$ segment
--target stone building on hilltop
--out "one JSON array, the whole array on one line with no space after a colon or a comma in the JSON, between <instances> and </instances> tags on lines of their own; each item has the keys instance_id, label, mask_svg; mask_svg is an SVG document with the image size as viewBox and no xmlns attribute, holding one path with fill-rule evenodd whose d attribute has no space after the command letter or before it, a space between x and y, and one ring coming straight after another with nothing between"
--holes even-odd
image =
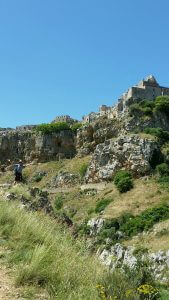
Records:
<instances>
[{"instance_id":1,"label":"stone building on hilltop","mask_svg":"<svg viewBox=\"0 0 169 300\"><path fill-rule=\"evenodd\" d=\"M169 97L169 88L161 86L158 83L153 75L151 75L146 78L142 80L136 85L128 89L128 91L123 94L122 94L117 105L117 110L118 112L122 112L126 111L127 106L137 100L137 101L146 99L149 100L155 100L155 98L159 96L168 95Z\"/></svg>"},{"instance_id":2,"label":"stone building on hilltop","mask_svg":"<svg viewBox=\"0 0 169 300\"><path fill-rule=\"evenodd\" d=\"M78 121L72 118L68 115L63 115L61 116L56 116L55 119L51 122L54 123L59 122L63 122L71 124L75 122L76 122Z\"/></svg>"},{"instance_id":3,"label":"stone building on hilltop","mask_svg":"<svg viewBox=\"0 0 169 300\"><path fill-rule=\"evenodd\" d=\"M91 123L95 121L100 117L105 116L109 119L113 119L121 116L125 112L127 111L129 105L135 102L146 99L149 100L155 100L155 98L159 96L168 95L169 97L169 88L161 86L160 86L153 75L151 75L142 80L136 85L128 89L127 92L123 93L121 97L119 99L117 104L118 105L112 106L101 105L97 114L93 112L83 117L83 122L86 123Z\"/></svg>"}]
</instances>

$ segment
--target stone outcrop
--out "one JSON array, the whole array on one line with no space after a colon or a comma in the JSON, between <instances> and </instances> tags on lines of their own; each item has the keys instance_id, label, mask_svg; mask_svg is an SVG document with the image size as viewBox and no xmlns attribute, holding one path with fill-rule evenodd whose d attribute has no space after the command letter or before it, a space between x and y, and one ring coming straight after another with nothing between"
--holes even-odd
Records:
<instances>
[{"instance_id":1,"label":"stone outcrop","mask_svg":"<svg viewBox=\"0 0 169 300\"><path fill-rule=\"evenodd\" d=\"M37 134L31 131L22 131L16 130L18 131L8 131L0 133L0 162L3 163L9 159L13 162L17 161L18 159L22 159L23 161L30 162L34 160L38 162L43 162L51 160L56 160L62 158L71 158L75 155L76 151L75 147L74 134L69 130L64 131L57 133L47 134L43 134L39 133Z\"/></svg>"},{"instance_id":2,"label":"stone outcrop","mask_svg":"<svg viewBox=\"0 0 169 300\"><path fill-rule=\"evenodd\" d=\"M104 180L111 180L116 171L123 168L127 169L132 171L134 175L139 176L147 174L151 172L153 165L156 161L156 159L160 158L161 153L159 148L158 143L153 140L145 138L141 138L135 134L126 136L122 135L115 140L114 139L108 140L104 143L97 145L96 149L94 153L86 175L86 182L98 182Z\"/></svg>"},{"instance_id":3,"label":"stone outcrop","mask_svg":"<svg viewBox=\"0 0 169 300\"><path fill-rule=\"evenodd\" d=\"M162 112L157 112L159 113L155 113L150 117L144 117L144 113L140 114L135 113L135 114L132 118L128 118L126 115L123 119L123 126L127 133L128 132L136 131L141 132L145 130L143 129L150 128L161 128L161 129L169 131L169 119L168 115Z\"/></svg>"},{"instance_id":4,"label":"stone outcrop","mask_svg":"<svg viewBox=\"0 0 169 300\"><path fill-rule=\"evenodd\" d=\"M31 211L38 211L43 210L44 212L49 214L53 212L53 210L52 206L48 197L48 193L47 191L43 191L36 187L27 190L27 196L23 195L22 193L20 194L19 195L14 192L7 193L5 196L6 200L13 201L17 200L18 202L19 200L20 204L21 207Z\"/></svg>"},{"instance_id":5,"label":"stone outcrop","mask_svg":"<svg viewBox=\"0 0 169 300\"><path fill-rule=\"evenodd\" d=\"M101 218L94 218L90 219L87 223L87 227L88 225L90 229L90 235L93 236L98 234L102 228L104 224L105 220Z\"/></svg>"},{"instance_id":6,"label":"stone outcrop","mask_svg":"<svg viewBox=\"0 0 169 300\"><path fill-rule=\"evenodd\" d=\"M85 125L79 129L77 133L76 146L77 151L79 156L84 156L89 154L93 152L98 144L102 143L106 140L110 139L117 136L119 133L121 129L121 125L119 121L117 120L108 120L103 117L96 122L92 124L89 124Z\"/></svg>"},{"instance_id":7,"label":"stone outcrop","mask_svg":"<svg viewBox=\"0 0 169 300\"><path fill-rule=\"evenodd\" d=\"M125 248L122 244L118 243L117 243L108 250L106 249L98 250L97 254L99 257L102 263L109 267L112 271L113 270L117 268L121 268L123 270L126 266L130 268L130 269L134 269L137 268L138 260L138 258L135 252L136 248L131 246ZM139 254L139 259L141 259L141 261L148 260L152 274L154 275L156 279L161 281L163 282L167 282L168 278L167 279L164 275L164 271L166 271L169 267L169 250L167 251L163 251L161 250L156 253L144 253L140 255Z\"/></svg>"},{"instance_id":8,"label":"stone outcrop","mask_svg":"<svg viewBox=\"0 0 169 300\"><path fill-rule=\"evenodd\" d=\"M60 171L57 175L52 178L51 182L51 186L54 187L58 187L71 186L78 183L80 180L80 176L76 175L78 174L73 174L68 172Z\"/></svg>"}]
</instances>

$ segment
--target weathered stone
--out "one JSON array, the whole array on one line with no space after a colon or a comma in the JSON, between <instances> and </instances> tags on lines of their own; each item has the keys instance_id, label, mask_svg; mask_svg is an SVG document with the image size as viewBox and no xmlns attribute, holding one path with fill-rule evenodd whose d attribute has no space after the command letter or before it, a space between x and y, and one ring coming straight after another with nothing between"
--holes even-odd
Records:
<instances>
[{"instance_id":1,"label":"weathered stone","mask_svg":"<svg viewBox=\"0 0 169 300\"><path fill-rule=\"evenodd\" d=\"M136 247L125 247L118 243L113 246L112 246L110 250L105 249L99 250L98 249L97 254L102 263L109 267L112 271L113 270L118 267L124 270L126 265L128 268L133 269L137 266L138 262L138 257L134 254L135 248ZM156 253L149 253L145 254L145 253L140 256L139 255L139 260L141 259L142 261L147 260L149 261L149 268L153 274L155 278L163 282L167 282L167 278L164 275L165 271L168 269L169 265L169 250L167 251L160 251Z\"/></svg>"},{"instance_id":2,"label":"weathered stone","mask_svg":"<svg viewBox=\"0 0 169 300\"><path fill-rule=\"evenodd\" d=\"M92 219L88 221L87 226L91 227L90 228L90 235L94 235L98 234L102 227L103 227L104 223L104 219L100 218L92 218Z\"/></svg>"},{"instance_id":3,"label":"weathered stone","mask_svg":"<svg viewBox=\"0 0 169 300\"><path fill-rule=\"evenodd\" d=\"M97 146L86 174L86 182L97 182L103 180L111 180L116 171L120 169L126 169L130 170L137 176L145 175L150 173L152 168L151 163L155 153L156 155L160 154L160 150L157 142L146 138L141 138L137 135L123 136L123 135L114 140L109 140L104 143Z\"/></svg>"},{"instance_id":4,"label":"weathered stone","mask_svg":"<svg viewBox=\"0 0 169 300\"><path fill-rule=\"evenodd\" d=\"M85 125L79 129L77 133L76 144L77 151L79 156L84 156L89 154L94 151L97 145L104 142L104 141L113 137L116 137L120 130L120 123L116 120L109 120L101 118L96 122L92 124L88 125Z\"/></svg>"},{"instance_id":5,"label":"weathered stone","mask_svg":"<svg viewBox=\"0 0 169 300\"><path fill-rule=\"evenodd\" d=\"M38 162L43 162L51 160L58 160L62 158L70 158L74 156L76 152L75 146L74 135L72 131L68 130L57 133L47 134L42 134L40 133L36 134L30 131L21 131L15 130L17 131L6 131L4 134L0 133L0 162L4 162L6 163L9 158L13 162L21 159L27 162L31 162L35 160Z\"/></svg>"},{"instance_id":6,"label":"weathered stone","mask_svg":"<svg viewBox=\"0 0 169 300\"><path fill-rule=\"evenodd\" d=\"M54 187L62 187L66 185L67 186L71 186L78 183L80 180L80 176L76 175L78 174L74 174L64 171L60 171L57 175L52 178L51 182L51 186Z\"/></svg>"}]
</instances>

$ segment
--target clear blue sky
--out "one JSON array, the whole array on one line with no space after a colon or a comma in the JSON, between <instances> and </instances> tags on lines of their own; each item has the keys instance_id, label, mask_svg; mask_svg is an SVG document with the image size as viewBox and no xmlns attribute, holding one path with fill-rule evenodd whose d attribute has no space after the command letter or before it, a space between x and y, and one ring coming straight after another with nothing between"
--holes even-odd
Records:
<instances>
[{"instance_id":1,"label":"clear blue sky","mask_svg":"<svg viewBox=\"0 0 169 300\"><path fill-rule=\"evenodd\" d=\"M34 124L51 121L56 115L67 114L79 119L85 114L98 110L99 105L104 104L110 105L130 86L137 83L141 79L150 74L154 74L161 85L169 86L169 0L164 0L0 0L0 127L12 127L23 124Z\"/></svg>"}]
</instances>

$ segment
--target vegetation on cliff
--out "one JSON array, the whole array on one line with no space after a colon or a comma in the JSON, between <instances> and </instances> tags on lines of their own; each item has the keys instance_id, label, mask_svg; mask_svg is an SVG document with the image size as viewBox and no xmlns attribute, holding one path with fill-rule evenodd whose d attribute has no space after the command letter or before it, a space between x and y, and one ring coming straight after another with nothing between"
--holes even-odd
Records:
<instances>
[{"instance_id":1,"label":"vegetation on cliff","mask_svg":"<svg viewBox=\"0 0 169 300\"><path fill-rule=\"evenodd\" d=\"M36 126L35 130L38 132L40 132L44 134L58 133L62 131L69 130L70 130L70 126L67 123L63 122L57 122L55 123L47 123L41 124Z\"/></svg>"}]
</instances>

